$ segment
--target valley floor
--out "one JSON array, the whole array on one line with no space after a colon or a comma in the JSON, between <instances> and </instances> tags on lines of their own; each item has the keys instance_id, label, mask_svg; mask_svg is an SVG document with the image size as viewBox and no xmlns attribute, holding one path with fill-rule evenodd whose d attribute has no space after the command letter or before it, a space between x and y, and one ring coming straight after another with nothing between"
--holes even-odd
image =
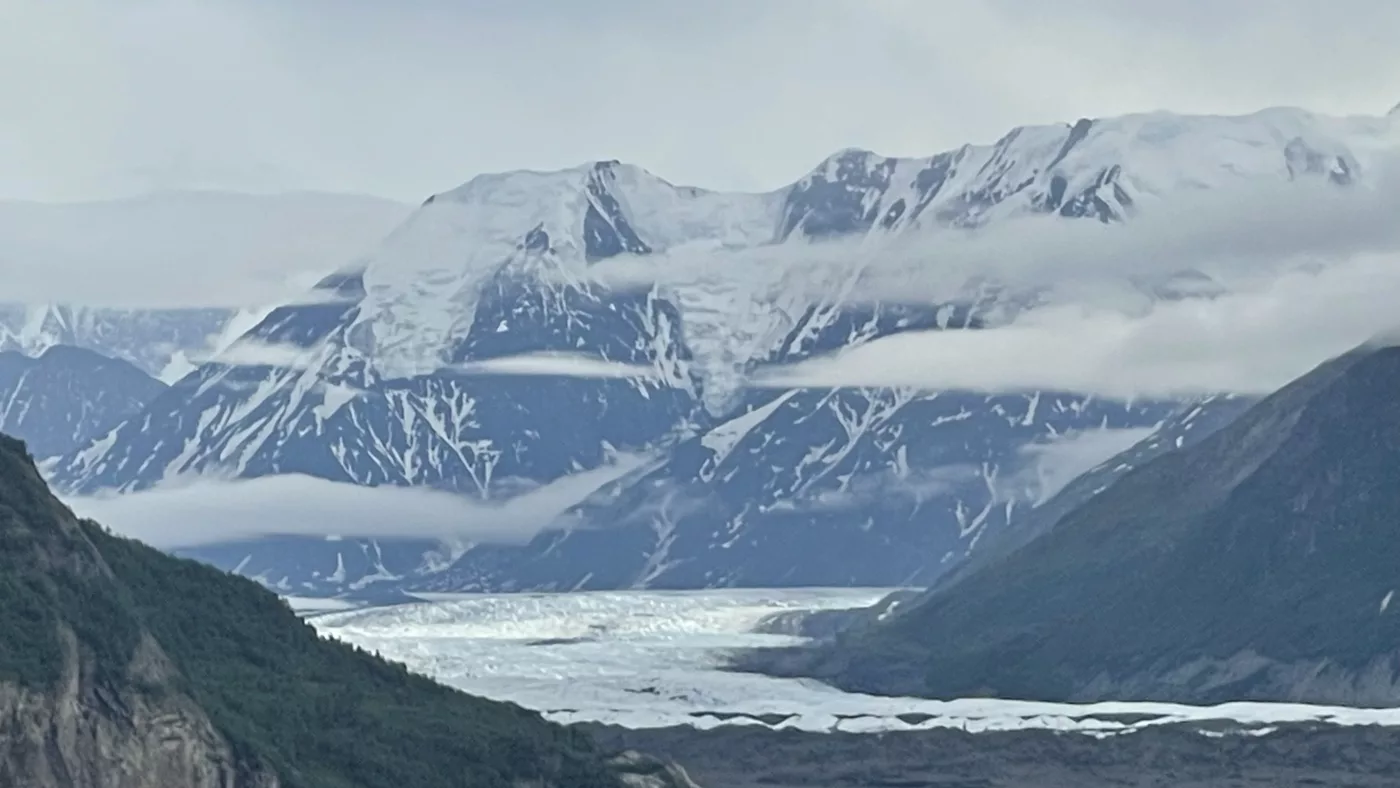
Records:
<instances>
[{"instance_id":1,"label":"valley floor","mask_svg":"<svg viewBox=\"0 0 1400 788\"><path fill-rule=\"evenodd\" d=\"M610 750L635 749L679 763L704 788L1301 788L1376 788L1400 785L1400 711L1250 703L1207 708L1138 702L1079 706L978 699L947 702L853 695L816 683L723 671L726 654L737 649L796 643L799 639L753 631L773 614L861 607L884 596L882 589L798 589L447 596L416 604L344 610L325 603L296 602L323 633L352 642L468 692L520 703L558 721L586 727Z\"/></svg>"},{"instance_id":2,"label":"valley floor","mask_svg":"<svg viewBox=\"0 0 1400 788\"><path fill-rule=\"evenodd\" d=\"M707 788L1376 788L1400 786L1400 728L1290 725L1263 736L1207 736L1167 725L1103 738L1041 730L971 733L947 729L887 733L879 735L758 730L735 726L699 731L689 727L639 730L608 726L586 726L606 748L640 750L682 764L694 781Z\"/></svg>"}]
</instances>

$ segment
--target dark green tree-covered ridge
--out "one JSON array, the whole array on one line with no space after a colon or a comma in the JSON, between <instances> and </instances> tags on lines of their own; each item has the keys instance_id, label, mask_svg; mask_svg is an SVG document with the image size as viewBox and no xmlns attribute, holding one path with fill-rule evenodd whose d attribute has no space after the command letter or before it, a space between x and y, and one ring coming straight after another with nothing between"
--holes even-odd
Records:
<instances>
[{"instance_id":1,"label":"dark green tree-covered ridge","mask_svg":"<svg viewBox=\"0 0 1400 788\"><path fill-rule=\"evenodd\" d=\"M80 521L50 494L21 442L0 435L0 681L39 690L51 687L62 667L59 626L71 628L101 683L130 689L128 669L142 634L149 631L180 671L172 686L139 688L147 692L183 692L193 697L246 763L273 770L287 788L398 788L536 785L578 787L619 785L587 738L521 708L465 695L343 643L321 638L279 598L251 582L110 534L95 523Z\"/></svg>"},{"instance_id":2,"label":"dark green tree-covered ridge","mask_svg":"<svg viewBox=\"0 0 1400 788\"><path fill-rule=\"evenodd\" d=\"M849 689L940 698L988 696L1053 701L1146 700L1211 703L1239 700L1289 701L1368 706L1400 706L1400 347L1367 346L1327 363L1254 406L1204 441L1147 463L1061 518L1048 533L883 623L843 637L820 649L765 655L754 666L773 672L818 676Z\"/></svg>"}]
</instances>

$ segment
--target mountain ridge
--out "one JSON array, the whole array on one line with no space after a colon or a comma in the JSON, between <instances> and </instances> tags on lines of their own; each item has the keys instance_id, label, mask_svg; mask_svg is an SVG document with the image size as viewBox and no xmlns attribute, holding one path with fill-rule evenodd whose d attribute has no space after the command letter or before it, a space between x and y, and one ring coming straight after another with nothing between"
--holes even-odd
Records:
<instances>
[{"instance_id":1,"label":"mountain ridge","mask_svg":"<svg viewBox=\"0 0 1400 788\"><path fill-rule=\"evenodd\" d=\"M1394 458L1400 450L1399 417L1388 393L1400 374L1400 347L1368 345L1324 364L1261 402L1195 446L1163 454L1067 514L1050 530L1001 560L964 576L954 590L935 591L916 606L808 654L793 652L772 662L779 672L821 676L849 689L942 697L975 695L1080 701L1124 698L1207 704L1233 699L1371 706L1392 706L1400 695L1400 628L1390 604L1395 589L1388 567L1396 548L1389 516L1395 509Z\"/></svg>"},{"instance_id":2,"label":"mountain ridge","mask_svg":"<svg viewBox=\"0 0 1400 788\"><path fill-rule=\"evenodd\" d=\"M165 386L134 365L87 349L65 345L51 345L34 358L14 351L0 351L0 430L25 440L40 458L56 457L101 437L164 391Z\"/></svg>"},{"instance_id":3,"label":"mountain ridge","mask_svg":"<svg viewBox=\"0 0 1400 788\"><path fill-rule=\"evenodd\" d=\"M1174 402L1113 403L1052 390L998 398L963 393L868 389L753 391L744 380L760 364L787 363L908 330L967 329L1002 319L1023 294L978 287L947 303L852 302L849 294L864 272L855 264L819 273L776 263L735 274L700 271L622 289L600 286L591 275L606 260L665 266L675 252L722 256L732 249L781 249L798 261L822 241L980 230L1030 217L1127 223L1167 199L1237 184L1307 181L1345 189L1364 183L1378 157L1399 147L1392 122L1382 118L1331 118L1279 108L1241 117L1151 114L1015 129L989 145L968 145L924 158L890 159L855 150L838 152L787 188L759 194L729 194L671 184L631 165L601 161L561 171L486 174L430 199L374 251L321 288L322 296L276 310L240 340L248 351L275 345L291 358L262 365L214 358L104 440L58 462L52 477L67 493L148 489L175 475L300 473L354 483L440 486L488 499L606 465L617 452L656 454L668 470L630 483L631 511L596 511L609 524L641 518L639 527L616 530L614 547L594 546L596 529L568 529L523 552L467 543L453 582L422 560L433 545L407 544L390 566L378 559L391 539L330 544L304 539L294 568L265 550L228 545L202 555L299 592L326 592L332 575L416 583L463 582L494 588L560 588L586 582L662 583L646 566L678 565L666 544L685 543L686 583L782 583L804 560L775 556L771 545L806 522L853 549L866 584L932 579L1027 502L1005 486L1025 469L1024 446L1096 428L1150 428L1182 404ZM537 352L562 352L648 371L646 377L589 378L564 373L526 378L465 374L463 365ZM812 510L885 484L946 489L931 500L899 495L900 505L860 509L854 525ZM674 527L648 517L677 490L722 500ZM545 554L561 560L575 549L581 566L614 554L618 564L567 574L523 568ZM930 555L928 567L880 575L886 554ZM770 449L806 468L797 480L771 470ZM713 466L726 463L756 489L724 488ZM1125 270L1134 287L1155 292L1150 278Z\"/></svg>"}]
</instances>

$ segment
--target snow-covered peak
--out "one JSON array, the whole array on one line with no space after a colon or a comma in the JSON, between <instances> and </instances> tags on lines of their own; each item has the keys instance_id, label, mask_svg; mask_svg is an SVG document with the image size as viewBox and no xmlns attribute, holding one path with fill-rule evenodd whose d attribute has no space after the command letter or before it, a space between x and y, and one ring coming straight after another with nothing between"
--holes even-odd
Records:
<instances>
[{"instance_id":1,"label":"snow-covered peak","mask_svg":"<svg viewBox=\"0 0 1400 788\"><path fill-rule=\"evenodd\" d=\"M376 356L388 376L412 375L436 369L470 325L481 286L506 265L526 274L546 271L563 281L578 280L592 262L625 254L644 255L692 242L747 246L772 238L777 202L772 195L728 194L672 184L636 166L606 160L552 172L522 171L478 176L458 188L433 197L383 244L364 266L365 301L358 320L370 326Z\"/></svg>"},{"instance_id":2,"label":"snow-covered peak","mask_svg":"<svg viewBox=\"0 0 1400 788\"><path fill-rule=\"evenodd\" d=\"M892 158L852 147L835 153L790 187L779 238L798 231L810 238L910 227L975 226L1029 212L1117 221L1131 215L1141 201L1177 197L1202 189L1226 188L1252 181L1286 181L1312 175L1343 183L1354 181L1382 154L1391 155L1400 148L1396 116L1332 118L1293 108L1273 108L1242 116L1195 115L1155 112L1013 129L994 143L967 145L924 159Z\"/></svg>"},{"instance_id":3,"label":"snow-covered peak","mask_svg":"<svg viewBox=\"0 0 1400 788\"><path fill-rule=\"evenodd\" d=\"M588 266L619 255L645 257L682 248L722 250L838 237L975 227L1039 213L1117 223L1166 200L1187 199L1203 190L1304 180L1347 184L1364 180L1378 157L1400 151L1398 116L1335 118L1292 108L1274 108L1239 116L1191 115L1157 112L1015 128L990 144L968 144L924 158L893 158L856 148L838 151L792 185L770 193L728 193L675 185L639 167L615 161L590 162L553 172L523 171L478 175L459 187L432 197L363 262L364 300L356 318L374 361L390 378L428 372L440 366L471 324L481 288L503 270L583 287Z\"/></svg>"},{"instance_id":4,"label":"snow-covered peak","mask_svg":"<svg viewBox=\"0 0 1400 788\"><path fill-rule=\"evenodd\" d=\"M586 258L597 259L620 253L648 253L704 237L725 243L753 243L772 234L765 213L766 195L724 193L671 183L635 165L610 160L591 162L558 171L524 170L478 175L459 187L430 198L424 208L471 209L473 229L499 228L501 236L519 241L532 229L554 230L551 239L583 242Z\"/></svg>"}]
</instances>

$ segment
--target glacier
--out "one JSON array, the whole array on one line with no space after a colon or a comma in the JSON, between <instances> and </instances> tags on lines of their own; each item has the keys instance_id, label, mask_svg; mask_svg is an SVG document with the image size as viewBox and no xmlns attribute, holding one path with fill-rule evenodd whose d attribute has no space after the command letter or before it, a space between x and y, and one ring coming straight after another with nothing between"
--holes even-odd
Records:
<instances>
[{"instance_id":1,"label":"glacier","mask_svg":"<svg viewBox=\"0 0 1400 788\"><path fill-rule=\"evenodd\" d=\"M329 611L325 600L304 600L303 615L322 633L406 664L411 670L475 695L518 703L560 723L599 722L634 728L746 726L825 732L873 733L941 728L981 731L1045 729L1099 736L1127 733L1150 726L1175 725L1209 735L1265 733L1281 723L1314 722L1341 725L1400 725L1400 710L1234 702L1213 707L1129 702L1058 704L984 698L939 701L847 693L816 682L726 671L726 656L736 650L799 643L803 639L755 631L776 614L844 609L869 605L893 589L780 589L776 590L636 591L557 594L443 595L404 605Z\"/></svg>"},{"instance_id":2,"label":"glacier","mask_svg":"<svg viewBox=\"0 0 1400 788\"><path fill-rule=\"evenodd\" d=\"M892 240L993 235L1032 220L1130 226L1141 216L1242 185L1363 190L1400 144L1394 117L1334 118L1283 107L1237 117L1146 114L1013 129L991 145L966 145L925 158L891 158L855 148L835 153L794 184L763 194L733 194L671 184L633 165L603 160L560 171L487 174L431 198L373 250L299 300L274 309L216 358L188 372L140 413L50 466L50 478L65 494L138 493L187 476L248 477L295 473L362 485L428 486L491 501L599 467L623 453L652 460L579 503L569 522L522 546L398 539L388 521L382 538L334 540L269 534L268 539L198 548L187 553L294 594L339 594L379 587L434 591L931 584L974 551L986 536L1015 525L1045 499L1031 447L1085 431L1155 429L1199 402L1120 401L1055 390L1003 394L875 388L765 390L745 385L756 370L840 351L877 338L914 330L980 330L1054 297L1054 281L1016 287L983 277L949 283L944 300L859 295ZM570 354L640 372L634 377L492 375L489 361L541 354ZM1213 283L1189 271L1138 271L1125 259L1121 281L1146 298L1208 297Z\"/></svg>"}]
</instances>

